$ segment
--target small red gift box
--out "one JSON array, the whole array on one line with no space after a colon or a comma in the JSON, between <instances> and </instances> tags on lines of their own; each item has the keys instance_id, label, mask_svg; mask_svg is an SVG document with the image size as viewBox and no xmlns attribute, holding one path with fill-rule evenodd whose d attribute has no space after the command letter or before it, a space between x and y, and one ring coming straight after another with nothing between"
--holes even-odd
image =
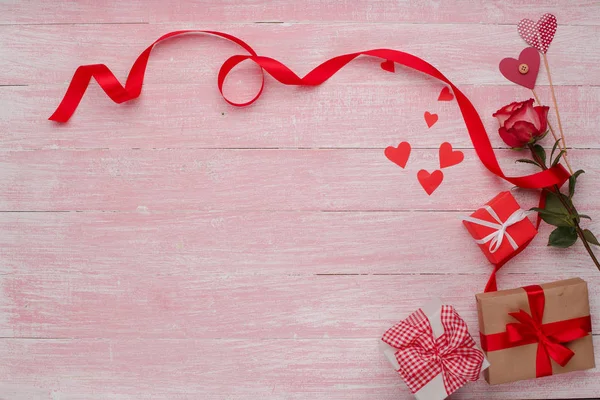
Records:
<instances>
[{"instance_id":1,"label":"small red gift box","mask_svg":"<svg viewBox=\"0 0 600 400\"><path fill-rule=\"evenodd\" d=\"M474 212L470 217L463 218L463 222L469 232L478 244L490 262L495 265L502 265L529 243L538 232L532 223L527 217L527 212L521 209L519 205L511 193L507 191L499 194L491 200L483 207Z\"/></svg>"}]
</instances>

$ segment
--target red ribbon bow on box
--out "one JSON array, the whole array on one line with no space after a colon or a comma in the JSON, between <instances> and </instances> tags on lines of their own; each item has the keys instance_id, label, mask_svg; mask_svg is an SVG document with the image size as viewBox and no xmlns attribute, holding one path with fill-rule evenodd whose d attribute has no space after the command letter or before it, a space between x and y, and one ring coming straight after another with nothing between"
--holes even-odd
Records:
<instances>
[{"instance_id":1,"label":"red ribbon bow on box","mask_svg":"<svg viewBox=\"0 0 600 400\"><path fill-rule=\"evenodd\" d=\"M508 313L519 322L506 324L506 332L489 335L481 335L482 346L485 351L495 351L529 344L538 343L536 358L536 377L542 377L552 375L552 368L551 359L563 367L574 357L574 352L562 344L587 336L591 329L591 316L577 318L544 324L542 322L545 306L545 296L542 287L538 285L522 287L527 293L531 314L521 309L517 312Z\"/></svg>"},{"instance_id":2,"label":"red ribbon bow on box","mask_svg":"<svg viewBox=\"0 0 600 400\"><path fill-rule=\"evenodd\" d=\"M478 379L484 359L483 353L475 347L475 343L469 333L465 323L451 306L443 305L441 313L441 321L445 332L436 339L428 319L424 312L420 309L398 324L386 331L382 338L384 342L396 349L395 356L400 367L398 371L412 393L416 393L429 382L438 375L442 375L446 391L449 395L469 381L474 381Z\"/></svg>"}]
</instances>

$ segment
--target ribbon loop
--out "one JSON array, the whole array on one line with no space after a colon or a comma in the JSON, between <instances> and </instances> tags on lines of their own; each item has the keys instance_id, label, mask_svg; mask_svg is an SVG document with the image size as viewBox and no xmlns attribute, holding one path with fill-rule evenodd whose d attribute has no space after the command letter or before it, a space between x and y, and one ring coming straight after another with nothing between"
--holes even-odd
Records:
<instances>
[{"instance_id":1,"label":"ribbon loop","mask_svg":"<svg viewBox=\"0 0 600 400\"><path fill-rule=\"evenodd\" d=\"M268 57L259 56L248 44L236 37L222 32L199 30L183 30L167 33L159 38L141 53L132 66L124 87L112 72L103 64L81 66L76 70L65 95L58 107L49 119L58 122L67 122L78 106L92 78L94 78L111 99L117 103L122 103L138 97L141 92L148 61L154 46L173 37L187 34L198 33L212 35L231 41L247 51L250 55L238 55L230 57L221 67L218 76L218 88L225 101L234 106L248 106L259 98L264 88L264 71L283 84L288 85L316 86L323 83L354 59L360 56L369 56L391 61L433 77L448 85L454 94L475 150L482 163L489 171L515 185L525 188L545 188L556 184L560 186L569 178L569 174L563 166L559 164L548 169L528 176L514 177L506 176L501 169L483 123L472 103L455 85L436 68L420 58L408 53L390 49L376 49L341 55L330 59L317 66L305 76L301 78L280 62ZM253 60L261 69L262 81L260 90L249 102L237 103L230 100L223 94L223 85L227 76L235 66L245 60Z\"/></svg>"}]
</instances>

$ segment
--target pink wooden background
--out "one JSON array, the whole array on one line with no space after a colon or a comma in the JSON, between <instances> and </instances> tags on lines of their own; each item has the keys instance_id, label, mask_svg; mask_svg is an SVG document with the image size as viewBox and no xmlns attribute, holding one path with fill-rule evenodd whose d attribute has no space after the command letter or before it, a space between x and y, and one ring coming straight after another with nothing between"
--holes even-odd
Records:
<instances>
[{"instance_id":1,"label":"pink wooden background","mask_svg":"<svg viewBox=\"0 0 600 400\"><path fill-rule=\"evenodd\" d=\"M63 94L77 65L104 62L123 79L136 56L163 32L183 28L217 29L240 36L261 54L277 58L302 74L333 55L384 46L415 53L436 65L472 98L491 133L496 132L491 113L508 102L531 94L505 80L496 69L500 58L516 55L525 46L515 31L518 20L555 12L560 27L548 54L574 165L587 171L580 179L576 204L595 218L590 227L600 232L600 3L593 1L533 1L429 2L367 0L253 1L34 1L0 0L0 400L144 399L408 399L412 397L377 349L377 340L385 329L436 295L455 305L476 333L475 293L483 288L490 266L457 219L511 186L487 173L476 158L455 103L436 102L442 84L405 70L386 74L374 60L361 59L317 89L286 88L268 79L264 97L253 106L237 110L222 101L216 88L216 70L228 56L240 52L232 44L206 37L179 38L153 52L142 98L117 107L93 83L71 123L61 126L46 121ZM505 288L579 276L589 281L594 330L600 333L600 277L579 244L564 252L544 246L550 227L543 226L540 237L502 273L499 284ZM600 392L600 371L594 370L493 387L481 381L459 390L454 399L593 398ZM465 162L445 171L445 182L428 198L415 180L418 169L436 169L438 147L444 140L465 151ZM255 70L250 65L234 72L227 90L240 98L250 95L257 85ZM408 139L415 149L405 171L385 159L382 148ZM525 167L514 164L515 152L501 148L498 153L506 170L523 174ZM426 110L440 114L440 121L428 131L421 117ZM540 95L549 102L547 79L543 72L538 80ZM535 205L533 193L516 192L524 207ZM595 336L596 356L600 360L600 336Z\"/></svg>"}]
</instances>

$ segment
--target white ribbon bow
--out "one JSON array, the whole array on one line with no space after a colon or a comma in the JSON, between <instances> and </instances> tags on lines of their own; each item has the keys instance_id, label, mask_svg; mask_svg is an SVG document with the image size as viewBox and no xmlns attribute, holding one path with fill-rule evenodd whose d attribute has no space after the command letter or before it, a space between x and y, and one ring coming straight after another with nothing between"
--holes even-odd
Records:
<instances>
[{"instance_id":1,"label":"white ribbon bow","mask_svg":"<svg viewBox=\"0 0 600 400\"><path fill-rule=\"evenodd\" d=\"M481 244L489 243L489 247L490 253L495 253L500 247L505 237L513 248L514 250L518 250L518 245L508 232L506 232L507 228L525 219L530 213L521 209L516 210L504 223L489 205L484 205L483 207L497 223L492 222L468 216L461 218L465 221L495 229L497 229L485 237L474 242Z\"/></svg>"}]
</instances>

